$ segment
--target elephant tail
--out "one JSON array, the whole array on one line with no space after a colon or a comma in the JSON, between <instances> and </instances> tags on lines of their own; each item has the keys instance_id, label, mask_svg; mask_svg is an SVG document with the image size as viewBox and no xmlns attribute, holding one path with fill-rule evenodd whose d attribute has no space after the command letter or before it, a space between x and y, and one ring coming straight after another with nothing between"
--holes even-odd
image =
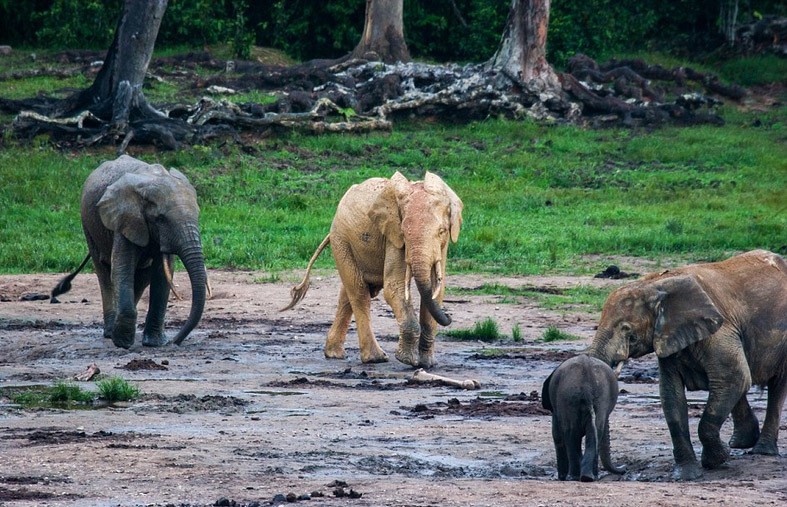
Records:
<instances>
[{"instance_id":1,"label":"elephant tail","mask_svg":"<svg viewBox=\"0 0 787 507\"><path fill-rule=\"evenodd\" d=\"M61 279L59 283L51 291L50 303L58 303L56 296L63 294L71 290L71 282L84 267L90 259L90 254L88 254L77 269L73 272Z\"/></svg>"},{"instance_id":2,"label":"elephant tail","mask_svg":"<svg viewBox=\"0 0 787 507\"><path fill-rule=\"evenodd\" d=\"M324 249L330 242L330 232L324 239L313 254L307 267L306 273L301 283L292 288L291 291L292 300L286 307L281 309L280 311L285 311L292 308L303 299L310 286L309 278L310 276L310 272L316 260Z\"/></svg>"}]
</instances>

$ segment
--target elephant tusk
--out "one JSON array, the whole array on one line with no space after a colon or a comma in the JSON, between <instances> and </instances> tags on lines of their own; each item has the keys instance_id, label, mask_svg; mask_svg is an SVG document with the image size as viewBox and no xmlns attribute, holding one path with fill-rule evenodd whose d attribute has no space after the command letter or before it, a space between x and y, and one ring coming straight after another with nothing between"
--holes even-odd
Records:
<instances>
[{"instance_id":1,"label":"elephant tusk","mask_svg":"<svg viewBox=\"0 0 787 507\"><path fill-rule=\"evenodd\" d=\"M404 293L405 301L408 305L410 302L410 286L412 278L412 270L411 266L408 262L406 265L405 280L405 284Z\"/></svg>"},{"instance_id":2,"label":"elephant tusk","mask_svg":"<svg viewBox=\"0 0 787 507\"><path fill-rule=\"evenodd\" d=\"M437 261L435 265L436 281L436 285L434 290L432 294L432 299L437 299L441 292L443 279L441 262Z\"/></svg>"},{"instance_id":3,"label":"elephant tusk","mask_svg":"<svg viewBox=\"0 0 787 507\"><path fill-rule=\"evenodd\" d=\"M208 299L212 299L213 295L213 291L211 286L209 278L207 278L207 271L206 274L206 281L207 297Z\"/></svg>"},{"instance_id":4,"label":"elephant tusk","mask_svg":"<svg viewBox=\"0 0 787 507\"><path fill-rule=\"evenodd\" d=\"M625 363L625 361L619 361L614 370L615 376L616 378L619 377L621 371Z\"/></svg>"},{"instance_id":5,"label":"elephant tusk","mask_svg":"<svg viewBox=\"0 0 787 507\"><path fill-rule=\"evenodd\" d=\"M174 296L178 300L182 300L182 298L175 288L174 284L172 266L172 255L163 254L163 268L164 272L168 285Z\"/></svg>"}]
</instances>

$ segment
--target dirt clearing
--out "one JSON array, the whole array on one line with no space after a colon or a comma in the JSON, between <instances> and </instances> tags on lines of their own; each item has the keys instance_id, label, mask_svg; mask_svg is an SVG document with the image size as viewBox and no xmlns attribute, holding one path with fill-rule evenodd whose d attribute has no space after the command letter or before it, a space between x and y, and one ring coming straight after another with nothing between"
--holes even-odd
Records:
<instances>
[{"instance_id":1,"label":"dirt clearing","mask_svg":"<svg viewBox=\"0 0 787 507\"><path fill-rule=\"evenodd\" d=\"M437 337L437 366L429 372L461 380L477 379L481 390L461 390L433 383L419 384L409 380L415 370L394 360L397 329L392 313L379 296L373 303L373 327L390 363L362 365L354 327L348 335L346 360L325 360L321 349L335 309L339 279L333 274L314 277L311 291L295 310L278 313L289 301L289 288L301 273L279 283L261 283L263 273L211 271L213 298L207 302L202 324L179 346L143 350L139 331L132 350L118 349L102 337L100 296L94 274L77 276L73 289L55 305L34 296L48 293L60 275L0 276L0 505L92 506L97 505L264 505L279 504L373 506L585 505L729 505L737 507L787 504L787 457L753 456L736 449L726 468L706 472L702 480L691 483L671 482L672 448L658 399L658 373L653 356L627 364L621 375L621 395L610 420L613 462L629 467L622 477L602 473L601 481L589 484L557 482L549 415L542 410L539 397L542 381L558 364L590 343L598 315L586 309L551 311L524 297L511 304L502 296L448 296L445 305L455 328L467 328L490 316L506 335L519 323L523 342L459 342ZM94 362L105 375L121 375L143 391L140 400L91 410L19 409L7 395L14 390L72 378ZM613 286L626 281L573 277L448 276L449 287L474 288L489 282L511 287L567 288L580 285ZM187 276L179 272L176 278L187 300L171 302L166 325L170 336L189 313ZM689 393L693 443L699 453L696 427L707 393ZM550 325L583 339L546 344L536 341ZM754 390L748 396L760 420L764 418L765 394ZM730 438L731 422L723 427L723 438ZM140 325L145 315L146 296L140 306ZM82 387L95 390L95 383L83 382ZM644 272L643 265L625 270Z\"/></svg>"}]
</instances>

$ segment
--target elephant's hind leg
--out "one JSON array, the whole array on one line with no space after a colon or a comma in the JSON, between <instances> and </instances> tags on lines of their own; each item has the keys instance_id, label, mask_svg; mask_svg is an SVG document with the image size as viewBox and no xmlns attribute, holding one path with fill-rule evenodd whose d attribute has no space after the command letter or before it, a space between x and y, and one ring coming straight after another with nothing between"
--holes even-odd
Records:
<instances>
[{"instance_id":1,"label":"elephant's hind leg","mask_svg":"<svg viewBox=\"0 0 787 507\"><path fill-rule=\"evenodd\" d=\"M732 410L732 415L734 427L732 436L729 442L730 447L742 449L754 447L760 435L759 424L748 402L746 395L744 394Z\"/></svg>"},{"instance_id":2,"label":"elephant's hind leg","mask_svg":"<svg viewBox=\"0 0 787 507\"><path fill-rule=\"evenodd\" d=\"M778 435L781 415L787 395L787 371L778 376L773 378L768 382L768 398L765 421L763 425L762 431L756 444L751 453L769 455L778 455Z\"/></svg>"},{"instance_id":3,"label":"elephant's hind leg","mask_svg":"<svg viewBox=\"0 0 787 507\"><path fill-rule=\"evenodd\" d=\"M345 350L344 346L348 330L352 316L352 308L343 284L340 289L336 314L334 321L328 333L324 350L325 357L329 359L345 359Z\"/></svg>"}]
</instances>

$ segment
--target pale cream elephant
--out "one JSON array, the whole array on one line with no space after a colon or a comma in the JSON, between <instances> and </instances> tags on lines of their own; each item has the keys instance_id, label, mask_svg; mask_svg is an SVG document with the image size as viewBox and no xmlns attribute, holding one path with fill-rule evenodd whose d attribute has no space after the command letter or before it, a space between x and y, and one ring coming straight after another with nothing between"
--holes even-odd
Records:
<instances>
[{"instance_id":1,"label":"pale cream elephant","mask_svg":"<svg viewBox=\"0 0 787 507\"><path fill-rule=\"evenodd\" d=\"M451 320L441 308L445 290L445 275L449 237L452 242L458 241L462 219L463 202L437 175L427 172L423 181L410 182L397 171L390 179L372 178L351 187L340 201L329 233L311 258L303 281L292 289L292 301L284 310L294 307L304 296L309 286L309 275L314 262L327 244L331 244L336 265L342 282L335 319L329 331L324 350L326 358L344 359L345 353L344 345L351 318L355 315L362 362L367 363L384 362L389 359L377 342L371 327L370 316L371 299L382 289L386 301L391 307L399 325L400 333L396 358L405 364L427 368L435 365L434 348L436 324L449 325ZM420 297L420 310L417 316L411 300L410 282L414 278Z\"/></svg>"}]
</instances>

